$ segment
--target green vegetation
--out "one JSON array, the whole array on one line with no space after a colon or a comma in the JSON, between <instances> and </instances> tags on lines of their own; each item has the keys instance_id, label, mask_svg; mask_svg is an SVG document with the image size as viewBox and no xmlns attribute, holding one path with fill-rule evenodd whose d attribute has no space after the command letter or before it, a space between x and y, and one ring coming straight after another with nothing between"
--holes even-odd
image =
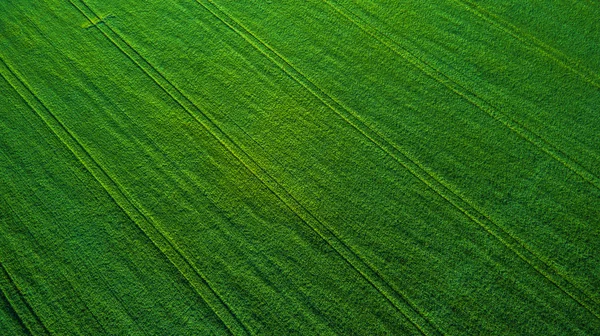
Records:
<instances>
[{"instance_id":1,"label":"green vegetation","mask_svg":"<svg viewBox=\"0 0 600 336\"><path fill-rule=\"evenodd\" d=\"M594 1L525 1L258 0L144 0L11 0L0 3L0 335L71 335L337 334L344 335L600 335L600 20L600 8Z\"/></svg>"}]
</instances>

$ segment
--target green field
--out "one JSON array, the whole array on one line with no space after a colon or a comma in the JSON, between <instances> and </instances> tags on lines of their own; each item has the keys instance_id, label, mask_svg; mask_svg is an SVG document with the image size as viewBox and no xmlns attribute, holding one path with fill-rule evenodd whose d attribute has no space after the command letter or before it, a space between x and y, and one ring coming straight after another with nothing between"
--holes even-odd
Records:
<instances>
[{"instance_id":1,"label":"green field","mask_svg":"<svg viewBox=\"0 0 600 336\"><path fill-rule=\"evenodd\" d=\"M0 335L221 335L600 335L600 3L594 0L142 0L4 0L0 2Z\"/></svg>"}]
</instances>

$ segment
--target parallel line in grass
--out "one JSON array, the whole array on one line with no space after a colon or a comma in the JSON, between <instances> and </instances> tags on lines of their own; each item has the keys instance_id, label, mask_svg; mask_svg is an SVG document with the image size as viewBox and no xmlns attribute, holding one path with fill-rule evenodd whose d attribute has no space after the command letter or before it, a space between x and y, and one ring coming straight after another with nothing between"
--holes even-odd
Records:
<instances>
[{"instance_id":1,"label":"parallel line in grass","mask_svg":"<svg viewBox=\"0 0 600 336\"><path fill-rule=\"evenodd\" d=\"M332 4L327 0L323 0L342 15L355 24L368 34L417 67L428 75L491 116L525 140L533 144L594 186L600 190L600 182L594 175L588 172L584 168L574 169L573 165L579 165L552 152L549 148L554 148L556 152L566 155L542 138L501 113L490 104L448 77L401 46L395 41L368 24L363 22L361 18L345 9ZM447 200L465 213L475 211L475 216L471 217L474 221L516 253L523 256L528 255L534 260L530 261L522 256L522 259L538 270L543 275L561 290L580 304L593 314L600 319L600 313L597 308L592 308L596 303L587 292L574 284L572 279L562 274L530 249L518 238L494 222L489 216L462 197L445 183L443 183L441 177L435 177L414 160L408 158L414 163L427 175L428 175L445 190L446 190L457 198L454 202ZM397 145L382 137L387 142L400 151ZM476 219L481 216L488 225L484 225L481 221ZM501 232L493 233L488 227L495 228ZM550 278L555 274L563 280ZM517 252L520 246L524 251ZM512 244L508 244L504 241L513 242ZM537 266L532 263L538 261ZM466 91L461 93L460 89ZM504 236L503 240L499 236Z\"/></svg>"},{"instance_id":2,"label":"parallel line in grass","mask_svg":"<svg viewBox=\"0 0 600 336\"><path fill-rule=\"evenodd\" d=\"M100 274L100 279L112 295L113 293L113 298L119 303L123 310L131 320L137 322L136 319L126 307L121 297L115 294L115 292L112 286L108 285L108 282L103 274ZM11 211L19 220L29 233L29 235L33 237L33 235L27 227L25 223L7 202L7 206L11 209ZM76 287L72 283L65 274L61 270L61 274L65 280L65 282L68 282L73 291L77 293ZM28 194L35 198L40 204L44 204L39 197L35 196L35 193L30 186L25 187L29 190ZM101 327L104 328L96 316L82 298L81 300L88 309L87 309ZM34 111L33 107L25 99L21 93L17 92L25 104L33 111ZM21 180L18 182L28 185L20 175L12 178ZM83 265L82 259L78 254L77 259L77 263ZM2 154L12 165L13 163L11 159L3 153ZM138 323L137 327L144 329L144 333L147 334L145 330L145 326L140 326ZM53 209L48 209L53 216L56 217ZM57 227L61 229L64 227L59 224ZM2 76L0 71L0 76ZM57 135L53 132L55 136Z\"/></svg>"},{"instance_id":3,"label":"parallel line in grass","mask_svg":"<svg viewBox=\"0 0 600 336\"><path fill-rule=\"evenodd\" d=\"M357 15L339 5L335 5L327 0L323 0L333 8L368 34L376 39L391 50L408 61L413 65L430 77L445 86L453 92L466 100L471 104L499 122L525 140L531 143L572 171L596 188L600 191L600 179L581 165L575 160L547 140L536 133L530 130L520 122L516 121L500 111L490 103L451 78L435 67L416 56L393 39L366 22ZM467 79L460 79L464 82Z\"/></svg>"},{"instance_id":4,"label":"parallel line in grass","mask_svg":"<svg viewBox=\"0 0 600 336\"><path fill-rule=\"evenodd\" d=\"M26 95L31 94L35 99L39 101L37 97L7 64L1 56L0 59L0 75L15 91L21 98L29 108L41 117L38 112L34 107L31 101L26 98ZM96 315L77 291L71 280L70 281L61 270L61 275L73 292L77 294L87 310L101 329L107 334L107 331ZM11 209L11 211L26 228L25 223L9 204L6 205ZM56 135L56 134L52 129L51 131ZM32 237L34 236L30 233Z\"/></svg>"},{"instance_id":5,"label":"parallel line in grass","mask_svg":"<svg viewBox=\"0 0 600 336\"><path fill-rule=\"evenodd\" d=\"M595 87L600 89L600 75L584 66L578 64L563 53L556 49L548 45L534 36L525 32L513 24L503 19L499 16L468 0L451 0L460 4L470 12L476 16L514 38L523 44L538 50L539 53L553 60L566 69L576 74Z\"/></svg>"},{"instance_id":6,"label":"parallel line in grass","mask_svg":"<svg viewBox=\"0 0 600 336\"><path fill-rule=\"evenodd\" d=\"M332 230L308 210L290 193L265 171L263 172L283 190L285 197L291 199L286 201L274 191L277 196L308 225L316 232L342 256L350 266L354 268L368 280L374 288L380 292L397 309L408 318L410 322L424 334L441 334L439 330L406 296L391 286L377 270L364 261L360 255L338 238ZM301 82L286 70L284 66L273 60L269 53L276 53L247 29L211 1L208 1L208 5L200 1L196 1L219 20L279 67L292 79L306 88L306 84ZM225 16L232 22L227 22L221 15ZM263 45L269 51L265 51L259 45ZM245 30L246 34L240 32ZM430 326L425 327L423 323ZM253 40L257 41L258 45Z\"/></svg>"},{"instance_id":7,"label":"parallel line in grass","mask_svg":"<svg viewBox=\"0 0 600 336\"><path fill-rule=\"evenodd\" d=\"M532 131L524 124L513 119L501 112L499 108L495 107L490 103L455 80L446 75L440 70L416 56L385 33L367 23L359 16L344 8L343 5L332 5L328 0L323 0L339 12L396 53L406 59L412 64L432 78L443 84L455 93L470 102L471 104L485 112L493 118L502 123L522 138L536 146L569 169L574 172L596 188L600 190L600 178L586 169L576 160L554 145L543 137ZM351 16L358 20L363 22L366 27L370 27L373 31L370 31L354 20ZM463 77L458 73L454 73L453 76L458 77ZM466 78L460 78L460 81L466 82ZM453 0L460 2L461 0Z\"/></svg>"},{"instance_id":8,"label":"parallel line in grass","mask_svg":"<svg viewBox=\"0 0 600 336\"><path fill-rule=\"evenodd\" d=\"M186 189L183 184L176 175L172 174L168 174L168 172L164 175L172 182L179 185L182 190ZM202 191L202 196L203 194L214 208L221 212L223 210L210 198L209 198L205 191ZM157 145L155 141L149 137L146 133L142 131L143 134L148 137L152 145L153 150L160 152L161 150ZM186 183L195 184L194 179L190 178L187 173L184 173ZM174 167L178 167L176 170L179 171L184 171L183 169L179 168L180 167L176 161L170 160L169 161ZM82 27L85 29L89 29L98 26L99 23L104 23L104 19L100 22L93 25ZM56 50L59 52L66 58L69 58L60 50ZM125 115L131 122L132 120L126 112ZM40 34L44 35L38 27L37 29ZM143 145L136 141L137 145L141 146ZM121 303L121 297L117 297ZM108 15L105 19L111 16L113 15ZM79 75L85 76L85 74L81 74ZM153 153L147 155L155 155Z\"/></svg>"},{"instance_id":9,"label":"parallel line in grass","mask_svg":"<svg viewBox=\"0 0 600 336\"><path fill-rule=\"evenodd\" d=\"M8 314L12 316L15 316L17 320L17 324L19 325L21 329L28 333L29 335L33 335L32 331L29 328L25 323L23 317L18 313L16 309L15 310L16 305L12 303L11 302L8 298L2 285L0 284L0 296L4 298L4 300L8 305L7 309L9 309ZM0 275L0 283L2 282L2 275ZM0 262L0 268L4 268L4 267Z\"/></svg>"},{"instance_id":10,"label":"parallel line in grass","mask_svg":"<svg viewBox=\"0 0 600 336\"><path fill-rule=\"evenodd\" d=\"M78 291L73 283L65 274L61 268L60 275L64 283L68 285L69 289L73 291L84 306L86 311L90 314L94 321L102 330L103 334L109 334L105 327L100 321L97 314L93 311L83 298L79 291ZM26 225L24 220L14 211L10 205L7 206L12 209L10 210L18 220L22 227L26 229L31 237L33 237L33 235ZM34 242L38 245L37 239L33 238ZM5 270L7 274L11 274L6 270Z\"/></svg>"},{"instance_id":11,"label":"parallel line in grass","mask_svg":"<svg viewBox=\"0 0 600 336\"><path fill-rule=\"evenodd\" d=\"M29 106L56 136L65 145L106 191L113 200L136 225L163 254L167 259L181 274L203 300L207 302L215 314L222 320L224 325L233 334L247 334L246 329L232 327L227 324L226 311L219 314L216 310L219 304L224 304L208 284L202 274L192 266L179 250L152 222L149 217L140 210L127 196L123 189L89 153L81 143L47 107L35 93L8 66L2 58L0 58L0 71L5 69L9 71L12 78L22 86L24 92L19 91L12 82L7 80L17 91Z\"/></svg>"},{"instance_id":12,"label":"parallel line in grass","mask_svg":"<svg viewBox=\"0 0 600 336\"><path fill-rule=\"evenodd\" d=\"M322 231L315 229L314 225L308 224L311 220L319 222L314 216L306 211L293 196L255 162L253 158L249 155L224 132L203 112L173 84L167 79L150 63L130 45L127 41L111 28L108 24L104 24L116 38L123 42L126 46L121 46L102 29L98 27L111 42L128 57L160 87L169 95L188 113L212 135L274 194L279 200L323 239L353 268L360 274L394 306L398 308L392 299L381 290L382 284L376 285L376 280L366 274L371 273L378 274L365 264L361 271L350 259L356 259L362 262L358 257L352 258L353 252L333 234L329 232L331 238L327 239ZM84 4L88 10L97 16L88 5ZM287 201L282 197L280 192L287 196ZM231 147L238 149L242 154L236 152ZM129 49L133 55L128 53L123 49ZM421 331L420 326L415 325L417 329ZM303 217L299 212L306 213ZM336 243L330 240L336 238ZM145 69L143 64L150 69ZM198 119L199 115L203 120ZM279 189L278 193L275 189Z\"/></svg>"},{"instance_id":13,"label":"parallel line in grass","mask_svg":"<svg viewBox=\"0 0 600 336\"><path fill-rule=\"evenodd\" d=\"M246 37L242 34L238 33L275 63L291 77L311 92L356 129L406 168L416 177L486 231L497 239L561 291L573 299L584 308L600 319L600 314L594 306L594 301L590 302L589 296L542 260L519 241L495 223L487 216L472 206L438 179L429 173L418 163L410 158L399 148L361 120L359 116L328 95L292 66L287 60L241 25L236 23L252 37ZM350 17L341 12L339 13L353 21ZM256 40L259 45L252 42L252 38ZM260 45L261 45L269 51L263 50Z\"/></svg>"},{"instance_id":14,"label":"parallel line in grass","mask_svg":"<svg viewBox=\"0 0 600 336\"><path fill-rule=\"evenodd\" d=\"M188 103L192 104L198 112L210 121L196 106L192 103L171 83L153 66L140 54L122 37L116 32L105 22L100 22L103 23L94 25L119 51L132 61L132 63L136 66L193 118L209 131L220 143L224 145L222 141L210 131L210 129L195 116L185 105ZM247 328L241 321L241 320L225 302L215 289L211 287L206 277L190 263L184 253L178 250L179 253L189 264L204 281L205 285L208 287L226 310L228 316L223 317L216 313L223 321L228 320L233 326L229 325L224 322L233 334L250 334ZM76 0L90 13L87 13L70 0L69 3L81 13L90 23L94 22L93 18L100 18L83 0ZM167 83L177 94L165 87L165 84L161 84L161 80ZM124 45L120 44L114 40L120 40ZM152 70L146 69L142 64L144 64ZM175 95L181 96L179 100ZM175 243L169 242L175 247ZM108 28L107 32L103 27ZM130 51L129 54L126 49Z\"/></svg>"},{"instance_id":15,"label":"parallel line in grass","mask_svg":"<svg viewBox=\"0 0 600 336\"><path fill-rule=\"evenodd\" d=\"M161 157L156 160L162 160L165 162L169 162L175 170L181 173L179 175L171 173L171 169L165 171L164 177L166 183L172 183L179 186L180 190L184 190L189 194L199 195L201 193L202 196L206 197L207 201L211 204L212 208L217 210L221 216L228 217L222 207L215 202L215 200L210 197L205 190L199 189L201 190L195 189L191 191L188 186L191 185L197 185L198 180L192 175L191 175L181 168L176 159L175 161L161 153L161 150L154 140L143 130L137 134L141 134L149 139L149 147L153 149L144 153L147 155L154 157ZM230 244L238 245L243 243L243 239L235 237L233 243L231 240L227 242ZM129 116L126 110L124 115L129 121L136 122ZM205 215L195 209L192 210L199 216ZM145 144L135 141L136 146L145 146ZM234 124L239 128L239 125L232 120L229 120ZM182 247L182 251L188 253L189 251ZM87 76L83 73L79 73L79 76ZM64 58L69 56L63 54ZM72 71L78 71L76 68Z\"/></svg>"},{"instance_id":16,"label":"parallel line in grass","mask_svg":"<svg viewBox=\"0 0 600 336\"><path fill-rule=\"evenodd\" d=\"M575 173L600 190L600 180L594 175L586 170L560 150L540 136L530 131L519 123L509 118L489 103L447 76L428 63L422 60L400 45L393 39L388 37L376 28L363 21L359 16L346 9L336 7L331 5L336 10L360 27L366 32L417 67L422 71L437 81L443 84L454 92L467 100L473 105L484 111L493 118L500 122L522 138L536 146ZM526 247L524 243L517 238L513 236L515 240L532 254L545 263L547 267L554 269L547 262ZM557 272L555 272L576 287L568 277ZM582 292L589 296L584 290L578 289ZM464 202L474 207L470 202ZM506 231L496 224L502 231ZM484 211L476 210L482 214ZM512 236L508 231L506 233Z\"/></svg>"},{"instance_id":17,"label":"parallel line in grass","mask_svg":"<svg viewBox=\"0 0 600 336\"><path fill-rule=\"evenodd\" d=\"M359 253L354 251L340 239L320 220L307 209L289 192L274 178L257 164L257 165L277 186L283 190L284 197L288 197L292 200L284 200L283 197L273 190L271 191L304 222L332 247L346 262L360 274L379 292L423 334L427 334L431 332L434 334L441 334L435 326L436 331L428 331L423 329L422 323L433 325L404 295L400 293L387 283L384 278L380 273L361 258ZM264 51L259 48L250 41L236 29L199 1L196 1L222 22L252 45L255 48L265 55ZM234 24L241 25L211 2L214 7L232 20ZM250 136L244 130L240 128L244 133L264 151L261 145L259 144ZM400 307L406 304L410 309L408 313ZM408 316L415 312L420 317ZM255 36L246 29L241 27L251 35L258 40ZM413 318L423 321L419 322L412 321ZM292 79L296 80L293 76Z\"/></svg>"},{"instance_id":18,"label":"parallel line in grass","mask_svg":"<svg viewBox=\"0 0 600 336\"><path fill-rule=\"evenodd\" d=\"M1 261L0 262L0 290L7 300L7 301L15 312L20 322L31 335L50 335L49 331L38 315L27 300L18 286L17 286ZM14 293L12 295L4 286L10 286ZM2 285L1 283L4 278L8 284ZM28 315L30 318L25 319L23 315Z\"/></svg>"},{"instance_id":19,"label":"parallel line in grass","mask_svg":"<svg viewBox=\"0 0 600 336\"><path fill-rule=\"evenodd\" d=\"M214 137L274 194L277 198L326 242L353 268L360 274L395 307L398 309L397 303L404 300L386 283L380 275L364 262L349 248L331 232L317 219L311 214L283 187L217 125L159 71L140 54L122 37L105 22L102 26L107 28L111 32L106 32L99 25L95 26L123 53L128 57L192 117ZM91 8L79 0L93 14L89 16L82 12L90 21L89 17L98 17ZM424 333L419 325L415 324L416 328ZM120 45L116 40L120 40L124 45ZM381 289L387 285L388 289ZM405 313L399 309L399 313ZM317 229L321 225L321 230ZM414 322L409 317L409 321ZM361 265L357 267L357 263Z\"/></svg>"},{"instance_id":20,"label":"parallel line in grass","mask_svg":"<svg viewBox=\"0 0 600 336\"><path fill-rule=\"evenodd\" d=\"M157 160L164 160L176 169L169 169L164 172L166 183L172 183L178 186L179 189L189 194L200 195L204 196L214 209L224 218L226 217L230 220L226 213L219 204L216 203L214 199L212 199L204 189L190 191L189 185L198 186L198 180L191 174L182 169L177 160L173 160L162 153L159 153L163 150L157 144L146 132L142 130L138 133L148 138L149 142L148 143L151 150L145 152L148 156L161 158ZM229 244L242 244L244 239L234 238L238 243L228 241ZM135 122L128 114L126 110L123 115L130 121ZM205 215L194 208L193 211L199 216ZM136 140L135 143L138 146L143 146L147 145ZM239 125L234 121L230 119L229 121L239 128ZM175 174L171 171L179 172L180 174ZM82 72L80 76L86 76ZM189 252L182 248L185 253ZM68 57L65 54L64 57Z\"/></svg>"},{"instance_id":21,"label":"parallel line in grass","mask_svg":"<svg viewBox=\"0 0 600 336\"><path fill-rule=\"evenodd\" d=\"M324 1L329 3L332 7L352 21L370 35L418 68L430 77L439 82L460 96L479 109L483 111L510 129L525 140L531 143L575 173L596 188L600 190L600 179L589 171L563 151L541 136L531 130L521 122L516 121L500 111L500 109L496 107L445 74L440 70L416 56L392 38L366 22L357 15L339 5L333 5L326 0ZM360 25L355 19L364 22ZM461 78L462 83L468 80ZM460 76L460 74L455 74L452 76Z\"/></svg>"}]
</instances>

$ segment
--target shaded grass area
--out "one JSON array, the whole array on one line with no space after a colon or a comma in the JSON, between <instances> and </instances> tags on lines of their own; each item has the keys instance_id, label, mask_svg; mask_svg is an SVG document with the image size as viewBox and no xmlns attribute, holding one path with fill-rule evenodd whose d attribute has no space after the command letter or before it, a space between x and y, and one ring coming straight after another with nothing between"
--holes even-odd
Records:
<instances>
[{"instance_id":1,"label":"shaded grass area","mask_svg":"<svg viewBox=\"0 0 600 336\"><path fill-rule=\"evenodd\" d=\"M520 21L486 4L484 18L468 2L316 1L147 1L137 4L120 1L73 0L0 3L0 45L2 222L3 310L1 322L18 334L208 334L593 334L600 330L598 235L600 196L595 106L600 104L592 63L581 64L583 48L569 52L565 38L550 46L552 24L535 39Z\"/></svg>"}]
</instances>

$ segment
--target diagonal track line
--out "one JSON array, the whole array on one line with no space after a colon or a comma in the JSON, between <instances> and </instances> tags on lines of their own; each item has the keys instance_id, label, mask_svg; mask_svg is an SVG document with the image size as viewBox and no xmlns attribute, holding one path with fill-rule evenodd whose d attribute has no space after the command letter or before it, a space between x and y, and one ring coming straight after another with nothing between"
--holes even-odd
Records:
<instances>
[{"instance_id":1,"label":"diagonal track line","mask_svg":"<svg viewBox=\"0 0 600 336\"><path fill-rule=\"evenodd\" d=\"M497 28L517 40L524 45L528 46L537 50L541 54L554 61L564 68L579 76L594 87L600 89L600 76L596 73L584 66L579 65L561 52L543 42L534 36L524 32L516 26L489 11L473 2L468 0L451 0L462 5L465 9L489 24Z\"/></svg>"},{"instance_id":2,"label":"diagonal track line","mask_svg":"<svg viewBox=\"0 0 600 336\"><path fill-rule=\"evenodd\" d=\"M26 299L19 287L16 284L8 271L2 261L2 257L0 254L0 295L3 295L11 308L14 312L18 319L20 324L28 331L30 335L49 335L50 333L46 326L30 304ZM11 213L16 214L10 205L4 200L3 205L8 208ZM25 319L23 315L27 315L36 322L29 321L29 319ZM10 289L15 293L16 297L10 293ZM11 287L7 290L6 286ZM6 285L2 283L7 281ZM0 153L5 155L1 150ZM0 73L0 77L4 78ZM1 198L0 202L3 201Z\"/></svg>"},{"instance_id":3,"label":"diagonal track line","mask_svg":"<svg viewBox=\"0 0 600 336\"><path fill-rule=\"evenodd\" d=\"M63 279L70 289L76 296L80 301L96 323L102 330L106 335L108 332L105 327L98 317L98 314L94 312L78 290L77 290L75 284L74 286L73 281L68 278L63 270L60 270L60 274ZM13 213L20 223L24 225L24 221L20 217L12 208L9 204L8 206L11 210L12 214ZM29 310L33 311L33 307L26 302ZM37 239L33 238L34 242L38 245ZM5 268L5 272L10 276L10 273ZM33 237L30 231L27 229L29 235ZM41 321L38 314L36 314L37 319ZM48 328L42 323L42 324L46 330ZM11 277L10 280L16 286ZM22 292L18 289L19 293ZM23 300L26 301L24 298L23 296Z\"/></svg>"},{"instance_id":4,"label":"diagonal track line","mask_svg":"<svg viewBox=\"0 0 600 336\"><path fill-rule=\"evenodd\" d=\"M4 287L0 283L0 296L4 298L4 300L8 305L7 309L9 310L9 314L17 318L18 324L22 330L26 331L28 335L33 335L32 331L27 325L22 315L17 312L16 306L8 296ZM0 262L0 267L3 271L2 274L7 273L4 267ZM2 282L2 275L0 275L0 282Z\"/></svg>"},{"instance_id":5,"label":"diagonal track line","mask_svg":"<svg viewBox=\"0 0 600 336\"><path fill-rule=\"evenodd\" d=\"M111 198L165 256L190 284L202 299L206 301L228 329L232 327L226 323L226 313L218 314L213 305L224 304L208 284L203 275L193 268L178 248L171 243L167 236L163 234L139 208L131 202L122 189L95 160L77 139L64 125L45 105L5 62L1 57L0 60L0 70L6 69L12 78L22 86L23 90L30 99L26 98L22 92L16 88L14 83L9 82L25 100L29 106L57 137L73 154L107 192ZM229 331L235 334L247 334L244 328L236 331L237 327ZM197 275L199 279L189 275L190 271ZM209 290L203 290L205 286ZM44 111L45 117L40 110ZM184 267L186 271L180 268ZM37 110L34 105L38 106Z\"/></svg>"},{"instance_id":6,"label":"diagonal track line","mask_svg":"<svg viewBox=\"0 0 600 336\"><path fill-rule=\"evenodd\" d=\"M311 214L284 188L249 155L240 147L217 125L174 85L169 81L125 40L106 23L101 26L109 30L105 31L100 25L96 26L116 47L128 57L158 85L168 94L210 133L253 174L287 207L326 242L353 268L360 274L396 308L402 313L406 315L406 309L398 308L405 305L409 307L409 313L414 316L407 319L422 333L429 334L429 332L423 330L422 324L426 321L414 306L387 284L382 277L359 257L315 217ZM92 13L89 17L97 15L84 3L88 11ZM120 45L116 40L120 41L125 45ZM415 312L420 316L414 317Z\"/></svg>"},{"instance_id":7,"label":"diagonal track line","mask_svg":"<svg viewBox=\"0 0 600 336\"><path fill-rule=\"evenodd\" d=\"M475 95L469 93L466 89L431 66L419 59L392 39L386 36L375 28L364 22L357 16L351 13L346 9L338 8L327 0L323 0L337 11L362 29L371 36L420 69L435 80L443 84L474 105L504 124L523 138L535 145L600 190L600 185L597 178L583 168L574 169L572 165L578 165L552 152L553 146L537 135L525 135L528 131L523 127L523 132L516 131L514 125L519 129L520 125L498 112L490 105ZM599 313L596 308L592 308L595 301L583 290L573 283L573 280L561 274L525 245L520 239L492 221L483 211L477 209L469 202L455 192L448 186L441 181L438 182L460 199L460 203L464 204L463 208L474 211L483 217L484 222L489 222L490 227L501 231L501 235L505 235L503 239L525 250L519 253L538 260L541 264L534 267L543 269L547 272L554 273L565 280L563 282L558 279L552 280L563 291L581 304L600 319ZM547 145L550 149L539 145L539 141ZM563 286L567 287L573 294L565 290ZM463 93L460 89L468 93ZM453 87L455 84L458 88Z\"/></svg>"},{"instance_id":8,"label":"diagonal track line","mask_svg":"<svg viewBox=\"0 0 600 336\"><path fill-rule=\"evenodd\" d=\"M466 88L440 71L430 64L422 60L418 57L381 31L365 22L358 16L342 6L328 0L322 0L335 10L359 27L366 33L397 54L405 59L415 67L450 90L506 127L526 141L532 144L551 157L582 178L600 191L600 179L579 164L558 148L537 134L518 122L501 112L491 104Z\"/></svg>"},{"instance_id":9,"label":"diagonal track line","mask_svg":"<svg viewBox=\"0 0 600 336\"><path fill-rule=\"evenodd\" d=\"M541 260L526 247L483 214L429 173L421 165L404 154L400 148L393 144L364 123L359 117L320 89L273 49L259 39L248 30L221 10L212 1L207 0L217 10L230 18L234 23L228 23L213 13L217 17L256 48L285 72L314 95L357 130L393 158L434 191L464 214L471 220L497 239L566 295L570 297L600 320L600 313L594 308L594 303L586 295L582 295L580 290L553 269L545 262ZM246 34L237 30L242 29Z\"/></svg>"},{"instance_id":10,"label":"diagonal track line","mask_svg":"<svg viewBox=\"0 0 600 336\"><path fill-rule=\"evenodd\" d=\"M435 333L441 333L436 326L430 321L425 316L414 303L387 283L381 275L371 266L362 260L360 256L342 241L322 222L305 208L297 199L281 186L284 191L285 197L289 197L293 203L298 209L294 210L300 217L304 221L322 236L329 244L340 244L338 253L340 253L349 264L360 272L375 288L381 292L383 290L389 294L381 293L387 296L397 297L392 302L396 308L400 310L420 331L426 334L430 332ZM256 45L253 39L257 40L259 44L264 46L270 51L274 53L274 51L263 43L245 28L227 14L220 9L210 0L208 6L200 1L196 1L220 21L231 29L269 59L280 67L283 67L273 60L265 50ZM284 69L286 74L306 88L305 84L300 82L292 75ZM228 22L216 13L219 12L228 17L233 22ZM423 322L428 326L429 331L423 329ZM401 307L406 304L410 309L407 311ZM323 237L323 233L327 234L330 238ZM363 270L356 269L357 267L365 268ZM375 284L371 278L377 279ZM248 33L247 34L242 33L240 29ZM344 255L342 251L349 254ZM352 265L355 263L361 266ZM287 66L292 66L286 62ZM414 320L421 321L416 323ZM247 35L248 34L253 37L251 38ZM281 200L287 204L285 200Z\"/></svg>"},{"instance_id":11,"label":"diagonal track line","mask_svg":"<svg viewBox=\"0 0 600 336\"><path fill-rule=\"evenodd\" d=\"M115 294L113 287L109 285L104 275L100 275L99 278L113 296L127 316L133 321L137 323L137 320L131 313L120 296ZM43 208L49 212L53 218L57 218L57 215L54 211L54 209L48 209L38 196L32 196L38 200L40 204L42 204L41 208ZM76 286L72 285L72 284L68 277L65 273L61 272L63 274L63 278L70 284L75 293L81 298L82 302L84 302L82 297L76 289L75 291ZM35 193L23 178L19 175L19 183L23 183L28 186L24 188L26 188L30 191L29 195L34 195ZM26 105L33 111L33 109L31 106L20 93L16 91L16 88L13 87L18 94ZM20 216L14 210L7 201L7 206L10 208L12 213L17 217ZM139 323L135 326L144 331L142 332L147 335L147 331L145 330L145 326L139 325ZM6 155L2 153L3 155L9 163L14 165L13 161ZM39 241L34 236L29 229L26 229L31 237L36 241ZM75 257L78 259L77 263L82 264L84 263L80 256ZM19 218L19 221L24 224L24 227L26 227L23 220ZM95 316L91 309L88 309L91 314ZM61 225L56 226L62 229ZM1 73L0 72L0 77L3 77ZM57 135L53 132L52 132L55 136ZM89 305L84 303L87 307ZM81 270L83 271L83 267Z\"/></svg>"},{"instance_id":12,"label":"diagonal track line","mask_svg":"<svg viewBox=\"0 0 600 336\"><path fill-rule=\"evenodd\" d=\"M50 332L30 304L26 299L21 290L16 284L4 266L0 261L0 283L3 277L7 280L8 284L17 293L17 298L12 298L3 286L0 284L0 288L1 294L3 294L17 315L20 321L20 323L24 325L31 335L50 335ZM33 320L35 320L35 324L33 325L29 322L24 320L22 314L28 314L32 316ZM19 304L13 301L19 301L23 304L25 312L24 312L14 306Z\"/></svg>"},{"instance_id":13,"label":"diagonal track line","mask_svg":"<svg viewBox=\"0 0 600 336\"><path fill-rule=\"evenodd\" d=\"M175 167L180 167L174 170L176 171L183 172L183 176L175 176L166 171L166 177L169 181L179 185L182 190L186 190L186 187L184 186L179 178L183 177L183 180L192 185L196 185L195 179L186 172L178 165L177 160L174 161L166 156L164 152L158 155L162 155L161 159L168 160ZM222 216L227 217L220 205L219 205L203 190L199 191L209 201L213 208L217 210ZM159 152L161 152L155 141L150 138L149 139L153 149ZM61 53L62 57L72 62L76 62L59 49L55 51ZM236 242L231 241L228 243L239 244L244 244L244 241L232 236L231 238L235 239ZM127 112L128 111L123 111L128 120L132 121ZM147 153L147 155L154 157L155 153ZM230 119L230 121L239 128L239 125ZM201 215L196 209L192 209L196 214ZM143 131L141 131L147 138L149 136ZM194 194L198 196L198 191L194 190ZM137 145L141 145L135 138ZM83 73L80 73L81 76L87 76ZM42 31L38 30L39 33L43 35ZM75 67L72 71L78 71ZM271 260L269 256L264 256L270 260ZM50 39L48 42L53 43Z\"/></svg>"},{"instance_id":14,"label":"diagonal track line","mask_svg":"<svg viewBox=\"0 0 600 336\"><path fill-rule=\"evenodd\" d=\"M23 82L19 79L13 71L4 60L0 56L0 75L19 95L31 110L37 112L34 108L17 87L14 82L10 79L18 81L23 87L27 88ZM104 326L99 320L96 314L92 311L87 303L83 299L79 294L77 294L87 310L96 322L100 327L106 334L107 331ZM78 293L75 289L75 287L71 281L61 272L61 274L67 283L74 293ZM11 208L12 212L18 217L18 214ZM8 72L1 73L6 70ZM22 221L21 219L18 220Z\"/></svg>"},{"instance_id":15,"label":"diagonal track line","mask_svg":"<svg viewBox=\"0 0 600 336\"><path fill-rule=\"evenodd\" d=\"M124 54L129 58L166 93L217 140L254 175L285 205L297 216L306 223L314 230L314 227L310 225L305 216L299 215L297 207L292 206L282 198L281 192L291 197L287 191L282 187L265 171L215 123L160 72L130 45L127 41L111 28L107 23L101 26L106 27L109 31L105 31L99 26L96 27ZM98 17L91 8L81 0L80 1L91 14L85 17ZM358 273L365 276L364 271L355 268ZM339 253L339 246L333 250ZM371 279L367 277L367 281L373 284ZM342 254L342 256L347 263L348 259ZM381 288L374 286L379 292ZM389 297L384 294L384 297L389 300ZM123 45L116 41L122 41ZM330 245L331 242L325 239ZM354 267L353 263L349 264Z\"/></svg>"}]
</instances>

